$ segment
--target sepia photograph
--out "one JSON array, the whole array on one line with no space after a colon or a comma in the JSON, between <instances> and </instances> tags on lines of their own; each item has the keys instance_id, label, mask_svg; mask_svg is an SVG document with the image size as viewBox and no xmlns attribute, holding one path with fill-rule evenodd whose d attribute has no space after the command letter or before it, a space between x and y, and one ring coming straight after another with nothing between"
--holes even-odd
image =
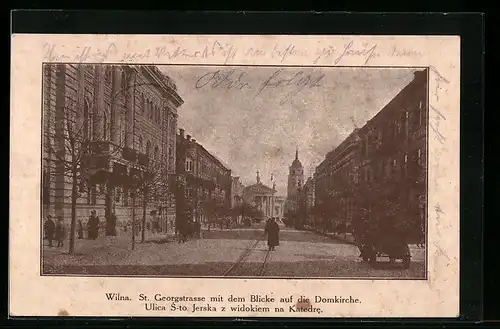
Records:
<instances>
[{"instance_id":1,"label":"sepia photograph","mask_svg":"<svg viewBox=\"0 0 500 329\"><path fill-rule=\"evenodd\" d=\"M197 277L364 279L425 280L427 276L427 235L428 83L429 69L424 67L193 65L92 64L86 63L44 63L42 67L41 213L40 259L42 276Z\"/></svg>"}]
</instances>

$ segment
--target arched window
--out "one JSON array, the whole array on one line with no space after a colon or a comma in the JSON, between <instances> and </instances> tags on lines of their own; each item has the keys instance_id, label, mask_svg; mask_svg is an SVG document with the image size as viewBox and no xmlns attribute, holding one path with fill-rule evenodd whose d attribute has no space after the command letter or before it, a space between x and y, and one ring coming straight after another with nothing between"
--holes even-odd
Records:
<instances>
[{"instance_id":1,"label":"arched window","mask_svg":"<svg viewBox=\"0 0 500 329\"><path fill-rule=\"evenodd\" d=\"M146 109L146 103L144 94L142 92L141 97L141 108L142 114L144 114Z\"/></svg>"},{"instance_id":2,"label":"arched window","mask_svg":"<svg viewBox=\"0 0 500 329\"><path fill-rule=\"evenodd\" d=\"M146 144L146 155L148 156L150 155L151 147L151 142L148 140Z\"/></svg>"},{"instance_id":3,"label":"arched window","mask_svg":"<svg viewBox=\"0 0 500 329\"><path fill-rule=\"evenodd\" d=\"M120 146L125 146L126 138L126 133L125 128L126 130L125 118L123 114L121 114L120 117Z\"/></svg>"},{"instance_id":4,"label":"arched window","mask_svg":"<svg viewBox=\"0 0 500 329\"><path fill-rule=\"evenodd\" d=\"M126 91L127 87L127 75L125 70L123 70L121 74L121 87L123 91Z\"/></svg>"},{"instance_id":5,"label":"arched window","mask_svg":"<svg viewBox=\"0 0 500 329\"><path fill-rule=\"evenodd\" d=\"M153 102L151 101L149 101L149 119L151 120L153 117Z\"/></svg>"},{"instance_id":6,"label":"arched window","mask_svg":"<svg viewBox=\"0 0 500 329\"><path fill-rule=\"evenodd\" d=\"M142 136L139 135L138 139L139 141L139 151L142 152L143 150L143 140Z\"/></svg>"},{"instance_id":7,"label":"arched window","mask_svg":"<svg viewBox=\"0 0 500 329\"><path fill-rule=\"evenodd\" d=\"M112 68L110 66L106 66L105 73L105 79L106 83L110 84L112 81Z\"/></svg>"},{"instance_id":8,"label":"arched window","mask_svg":"<svg viewBox=\"0 0 500 329\"><path fill-rule=\"evenodd\" d=\"M83 134L84 140L89 140L87 139L91 136L91 132L90 129L91 125L89 125L89 115L90 115L89 111L89 107L88 100L86 99L84 99L83 110Z\"/></svg>"},{"instance_id":9,"label":"arched window","mask_svg":"<svg viewBox=\"0 0 500 329\"><path fill-rule=\"evenodd\" d=\"M106 112L106 110L103 114L103 118L102 122L103 128L102 126L103 131L102 132L102 136L103 140L107 140L108 132L108 116Z\"/></svg>"},{"instance_id":10,"label":"arched window","mask_svg":"<svg viewBox=\"0 0 500 329\"><path fill-rule=\"evenodd\" d=\"M156 161L158 158L159 149L158 146L155 146L154 153L154 160Z\"/></svg>"}]
</instances>

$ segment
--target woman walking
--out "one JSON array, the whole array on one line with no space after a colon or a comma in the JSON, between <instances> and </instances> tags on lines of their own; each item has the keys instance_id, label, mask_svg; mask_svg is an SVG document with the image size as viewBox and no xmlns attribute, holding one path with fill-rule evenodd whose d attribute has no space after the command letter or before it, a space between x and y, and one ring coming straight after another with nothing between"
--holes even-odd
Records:
<instances>
[{"instance_id":1,"label":"woman walking","mask_svg":"<svg viewBox=\"0 0 500 329\"><path fill-rule=\"evenodd\" d=\"M270 250L271 251L275 250L275 247L279 245L279 233L280 229L274 218L272 218L267 221L265 228L265 234L267 234L269 251Z\"/></svg>"}]
</instances>

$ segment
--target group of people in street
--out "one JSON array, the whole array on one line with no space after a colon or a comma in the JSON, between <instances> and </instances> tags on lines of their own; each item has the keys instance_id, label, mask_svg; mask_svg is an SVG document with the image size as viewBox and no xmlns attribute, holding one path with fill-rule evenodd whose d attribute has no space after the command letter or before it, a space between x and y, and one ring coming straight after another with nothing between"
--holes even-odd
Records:
<instances>
[{"instance_id":1,"label":"group of people in street","mask_svg":"<svg viewBox=\"0 0 500 329\"><path fill-rule=\"evenodd\" d=\"M58 217L55 222L50 214L44 222L44 239L48 241L48 246L52 248L54 239L57 243L56 247L64 247L64 241L67 235L67 228L62 217ZM99 237L100 221L95 210L92 210L87 223L87 238L91 240L95 240ZM113 212L111 220L107 220L106 235L116 235L115 222L116 224L116 217ZM84 239L84 225L81 219L77 221L77 230L78 239Z\"/></svg>"},{"instance_id":2,"label":"group of people in street","mask_svg":"<svg viewBox=\"0 0 500 329\"><path fill-rule=\"evenodd\" d=\"M55 223L51 215L48 215L46 220L44 224L44 233L45 237L48 241L49 247L53 247L53 241L54 239L57 243L56 247L64 247L64 239L66 234L66 230L63 219L62 217L58 217Z\"/></svg>"}]
</instances>

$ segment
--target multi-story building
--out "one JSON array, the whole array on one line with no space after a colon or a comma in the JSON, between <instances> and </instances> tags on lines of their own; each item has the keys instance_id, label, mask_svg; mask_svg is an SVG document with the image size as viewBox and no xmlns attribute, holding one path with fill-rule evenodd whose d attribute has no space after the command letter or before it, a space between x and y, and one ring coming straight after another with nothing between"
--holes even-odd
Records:
<instances>
[{"instance_id":1,"label":"multi-story building","mask_svg":"<svg viewBox=\"0 0 500 329\"><path fill-rule=\"evenodd\" d=\"M427 92L428 70L414 72L414 79L376 115L360 130L359 134L362 141L360 146L361 158L360 179L361 189L364 193L364 209L372 209L383 199L397 206L398 210L403 212L407 222L415 234L421 234L424 229L425 218L424 205L426 197L427 147L427 123L428 111Z\"/></svg>"},{"instance_id":2,"label":"multi-story building","mask_svg":"<svg viewBox=\"0 0 500 329\"><path fill-rule=\"evenodd\" d=\"M427 70L415 72L413 80L381 110L361 128L357 129L334 150L327 154L324 161L316 168L315 176L316 194L316 207L328 229L334 229L340 225L349 229L354 218L368 214L375 216L375 209L383 203L389 203L405 213L403 217L411 227L411 231L417 235L423 230L425 221L426 180L427 128Z\"/></svg>"},{"instance_id":3,"label":"multi-story building","mask_svg":"<svg viewBox=\"0 0 500 329\"><path fill-rule=\"evenodd\" d=\"M315 198L315 186L313 178L309 177L306 181L303 187L298 190L299 194L298 199L301 202L298 204L299 216L303 218L303 225L310 227L315 227L316 223L314 214Z\"/></svg>"},{"instance_id":4,"label":"multi-story building","mask_svg":"<svg viewBox=\"0 0 500 329\"><path fill-rule=\"evenodd\" d=\"M184 129L180 129L177 138L177 157L176 155L178 183L184 187L178 189L182 195L177 197L178 201L178 205L181 204L189 214L190 219L203 223L212 220L216 217L229 214L231 207L231 187L232 183L231 172L223 163L189 135L185 135Z\"/></svg>"},{"instance_id":5,"label":"multi-story building","mask_svg":"<svg viewBox=\"0 0 500 329\"><path fill-rule=\"evenodd\" d=\"M76 219L86 222L91 210L95 210L102 219L115 211L118 221L130 221L134 207L143 208L145 199L148 217L163 218L161 226L175 216L175 201L168 188L168 176L175 174L175 161L177 110L183 102L173 81L155 66L133 65L45 64L43 68L43 156L42 197L44 213L70 219L72 200L75 204ZM147 184L148 193L143 193Z\"/></svg>"},{"instance_id":6,"label":"multi-story building","mask_svg":"<svg viewBox=\"0 0 500 329\"><path fill-rule=\"evenodd\" d=\"M298 148L296 151L295 158L289 168L288 182L287 189L287 199L286 204L285 213L289 214L293 214L297 212L298 208L298 200L299 190L303 187L304 181L304 169L299 159L298 154Z\"/></svg>"},{"instance_id":7,"label":"multi-story building","mask_svg":"<svg viewBox=\"0 0 500 329\"><path fill-rule=\"evenodd\" d=\"M356 128L340 145L326 155L325 159L316 169L314 177L316 209L324 220L323 223L327 229L333 229L350 226L353 218L356 206L355 201L356 195L355 188L358 181L359 159L359 147L360 139Z\"/></svg>"},{"instance_id":8,"label":"multi-story building","mask_svg":"<svg viewBox=\"0 0 500 329\"><path fill-rule=\"evenodd\" d=\"M233 178L232 176L231 197L231 208L235 208L240 205L243 201L243 192L244 186L242 182L240 181L240 177L236 176L234 176Z\"/></svg>"}]
</instances>

